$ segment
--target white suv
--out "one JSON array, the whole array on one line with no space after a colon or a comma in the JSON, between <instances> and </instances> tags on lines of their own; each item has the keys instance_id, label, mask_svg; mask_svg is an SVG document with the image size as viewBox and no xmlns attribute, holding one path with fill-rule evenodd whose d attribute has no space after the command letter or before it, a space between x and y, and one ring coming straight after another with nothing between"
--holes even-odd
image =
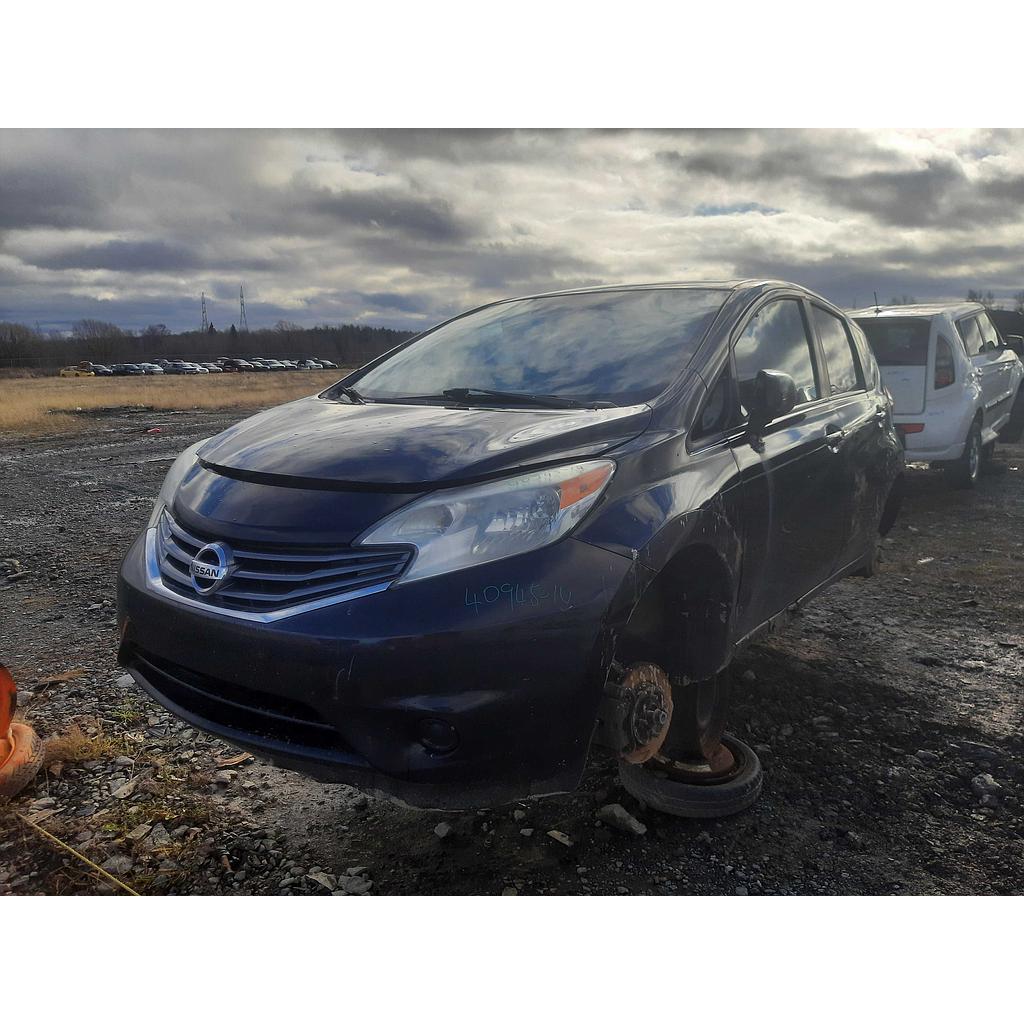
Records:
<instances>
[{"instance_id":1,"label":"white suv","mask_svg":"<svg viewBox=\"0 0 1024 1024\"><path fill-rule=\"evenodd\" d=\"M944 465L956 486L972 487L979 476L982 460L992 453L997 437L1007 441L1018 441L1024 429L1024 393L1020 387L1024 369L1016 354L1006 346L983 306L973 302L872 308L849 313L866 334L895 404L894 420L906 448L907 459Z\"/></svg>"}]
</instances>

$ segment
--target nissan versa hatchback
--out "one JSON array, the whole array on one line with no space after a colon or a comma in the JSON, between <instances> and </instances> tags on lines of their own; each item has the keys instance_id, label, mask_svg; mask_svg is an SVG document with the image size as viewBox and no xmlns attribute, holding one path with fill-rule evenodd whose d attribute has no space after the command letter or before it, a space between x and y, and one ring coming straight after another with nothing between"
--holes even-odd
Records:
<instances>
[{"instance_id":1,"label":"nissan versa hatchback","mask_svg":"<svg viewBox=\"0 0 1024 1024\"><path fill-rule=\"evenodd\" d=\"M712 815L739 810L758 795L760 771L751 748L724 733L729 664L735 650L831 583L875 568L879 538L896 514L903 458L888 396L862 333L831 303L793 284L749 282L606 288L501 301L463 314L399 346L322 393L256 415L184 452L170 469L147 526L123 561L119 583L120 659L145 691L187 722L285 766L434 808L465 808L573 789L593 746L618 755L626 788L666 811Z\"/></svg>"},{"instance_id":2,"label":"nissan versa hatchback","mask_svg":"<svg viewBox=\"0 0 1024 1024\"><path fill-rule=\"evenodd\" d=\"M1024 431L1024 393L1021 388L1024 368L998 332L983 305L975 303L880 307L849 314L866 334L894 403L894 418L909 459L928 462L946 469L954 486L973 487L979 477L984 458L992 454L997 438L1015 443Z\"/></svg>"}]
</instances>

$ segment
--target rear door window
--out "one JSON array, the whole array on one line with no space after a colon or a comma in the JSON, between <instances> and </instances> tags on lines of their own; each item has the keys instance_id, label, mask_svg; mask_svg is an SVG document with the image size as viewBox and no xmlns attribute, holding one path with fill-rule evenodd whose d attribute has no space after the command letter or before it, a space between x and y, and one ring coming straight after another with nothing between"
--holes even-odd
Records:
<instances>
[{"instance_id":1,"label":"rear door window","mask_svg":"<svg viewBox=\"0 0 1024 1024\"><path fill-rule=\"evenodd\" d=\"M769 302L755 313L734 345L737 379L741 401L748 407L753 384L758 372L763 369L785 372L794 380L798 394L798 404L816 400L820 396L810 340L801 304L797 299L783 299Z\"/></svg>"},{"instance_id":2,"label":"rear door window","mask_svg":"<svg viewBox=\"0 0 1024 1024\"><path fill-rule=\"evenodd\" d=\"M982 313L978 315L977 320L982 337L984 349L989 352L1000 349L1000 340L998 332L987 313Z\"/></svg>"},{"instance_id":3,"label":"rear door window","mask_svg":"<svg viewBox=\"0 0 1024 1024\"><path fill-rule=\"evenodd\" d=\"M812 305L812 317L827 367L831 394L836 395L859 390L863 387L851 340L844 321L832 313L816 305Z\"/></svg>"},{"instance_id":4,"label":"rear door window","mask_svg":"<svg viewBox=\"0 0 1024 1024\"><path fill-rule=\"evenodd\" d=\"M957 321L957 328L963 341L968 356L975 356L982 353L984 346L984 340L976 316L968 316Z\"/></svg>"},{"instance_id":5,"label":"rear door window","mask_svg":"<svg viewBox=\"0 0 1024 1024\"><path fill-rule=\"evenodd\" d=\"M887 318L858 319L858 324L866 335L876 360L882 366L926 366L928 359L928 348L930 332L930 321L922 318Z\"/></svg>"}]
</instances>

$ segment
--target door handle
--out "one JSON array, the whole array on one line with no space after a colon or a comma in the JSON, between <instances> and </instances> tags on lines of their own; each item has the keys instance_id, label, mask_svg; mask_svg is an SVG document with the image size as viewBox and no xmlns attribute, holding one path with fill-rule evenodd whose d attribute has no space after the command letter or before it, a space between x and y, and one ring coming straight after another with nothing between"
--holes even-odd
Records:
<instances>
[{"instance_id":1,"label":"door handle","mask_svg":"<svg viewBox=\"0 0 1024 1024\"><path fill-rule=\"evenodd\" d=\"M830 450L836 454L839 450L840 446L847 436L847 431L836 424L827 424L824 429L825 440Z\"/></svg>"}]
</instances>

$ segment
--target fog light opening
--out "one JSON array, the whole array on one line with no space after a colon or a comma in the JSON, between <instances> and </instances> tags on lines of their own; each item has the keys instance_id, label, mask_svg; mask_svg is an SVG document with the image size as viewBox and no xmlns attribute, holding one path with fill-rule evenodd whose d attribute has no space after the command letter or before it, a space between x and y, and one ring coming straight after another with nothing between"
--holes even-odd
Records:
<instances>
[{"instance_id":1,"label":"fog light opening","mask_svg":"<svg viewBox=\"0 0 1024 1024\"><path fill-rule=\"evenodd\" d=\"M454 726L439 718L427 718L420 720L418 726L418 739L421 745L429 752L433 754L449 754L457 748L459 741L459 735Z\"/></svg>"}]
</instances>

